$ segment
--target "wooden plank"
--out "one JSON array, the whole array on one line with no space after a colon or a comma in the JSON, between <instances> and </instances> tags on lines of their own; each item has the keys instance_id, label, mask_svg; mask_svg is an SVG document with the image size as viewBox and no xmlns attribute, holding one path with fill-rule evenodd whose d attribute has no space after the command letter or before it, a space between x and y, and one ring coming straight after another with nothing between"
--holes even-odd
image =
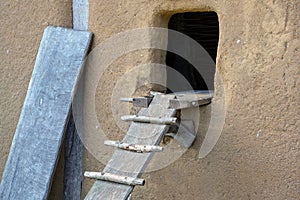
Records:
<instances>
[{"instance_id":1,"label":"wooden plank","mask_svg":"<svg viewBox=\"0 0 300 200\"><path fill-rule=\"evenodd\" d=\"M73 29L76 30L82 30L87 31L88 29L88 0L73 0L72 3L73 3L72 7L73 11Z\"/></svg>"},{"instance_id":2,"label":"wooden plank","mask_svg":"<svg viewBox=\"0 0 300 200\"><path fill-rule=\"evenodd\" d=\"M196 107L209 104L211 102L212 96L211 94L203 94L199 93L201 94L176 94L176 99L171 99L170 102L170 108L177 109L177 110L182 109L194 107Z\"/></svg>"},{"instance_id":3,"label":"wooden plank","mask_svg":"<svg viewBox=\"0 0 300 200\"><path fill-rule=\"evenodd\" d=\"M67 128L65 139L65 152L64 156L65 160L64 173L64 192L63 199L68 200L70 199L75 200L80 200L82 185L82 161L83 157L84 147L76 130L75 124L73 120L73 116L71 115ZM73 30L88 30L88 0L73 0L72 4L73 14Z\"/></svg>"},{"instance_id":4,"label":"wooden plank","mask_svg":"<svg viewBox=\"0 0 300 200\"><path fill-rule=\"evenodd\" d=\"M149 97L151 96L145 96L147 97L143 97L127 98L121 98L120 101L125 102L129 102L133 104L133 106L138 107L142 107L147 108L151 102L153 98L153 96Z\"/></svg>"},{"instance_id":5,"label":"wooden plank","mask_svg":"<svg viewBox=\"0 0 300 200\"><path fill-rule=\"evenodd\" d=\"M75 125L72 115L71 114L70 118L65 135L65 147L64 145L65 150L64 159L65 157L64 176L64 199L80 200L81 191L82 185L82 175L83 171L82 166L82 161L83 157L84 147L78 134Z\"/></svg>"},{"instance_id":6,"label":"wooden plank","mask_svg":"<svg viewBox=\"0 0 300 200\"><path fill-rule=\"evenodd\" d=\"M76 84L81 72L84 59L88 49L91 38L91 33L56 27L47 27L44 33L37 56L34 68L28 90L11 147L0 187L0 199L12 199L16 200L37 199L46 199L51 185L52 178L56 165L65 129Z\"/></svg>"},{"instance_id":7,"label":"wooden plank","mask_svg":"<svg viewBox=\"0 0 300 200\"><path fill-rule=\"evenodd\" d=\"M178 125L178 129L177 133L168 133L164 135L169 136L173 137L177 142L178 142L186 148L189 148L193 143L196 137L194 125L194 122L189 120L182 120Z\"/></svg>"},{"instance_id":8,"label":"wooden plank","mask_svg":"<svg viewBox=\"0 0 300 200\"><path fill-rule=\"evenodd\" d=\"M147 165L153 154L154 153L147 153L143 154L117 149L108 163L103 172L133 177L140 177ZM162 138L164 133L168 130L169 125L149 124L133 122L132 123L127 133L122 142L136 144L158 145ZM96 181L88 194L85 199L88 200L98 199L105 200L116 199L121 200L127 199L134 187L132 186L125 185L102 181ZM170 117L175 116L177 110L173 109L169 109L169 100L174 98L174 95L156 95L153 99L151 103L148 108L142 108L138 115L148 116L165 117Z\"/></svg>"}]
</instances>

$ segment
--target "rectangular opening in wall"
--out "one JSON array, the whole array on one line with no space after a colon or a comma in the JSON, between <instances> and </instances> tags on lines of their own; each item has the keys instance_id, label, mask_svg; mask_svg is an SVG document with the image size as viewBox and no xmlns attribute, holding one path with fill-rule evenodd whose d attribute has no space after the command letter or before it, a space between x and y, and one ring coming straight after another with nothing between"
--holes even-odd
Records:
<instances>
[{"instance_id":1,"label":"rectangular opening in wall","mask_svg":"<svg viewBox=\"0 0 300 200\"><path fill-rule=\"evenodd\" d=\"M171 69L167 70L167 81L168 93L191 90L213 90L214 86L214 82L215 67L219 37L219 24L216 12L186 12L184 13L179 13L172 15L168 24L169 34L168 45L168 51L166 57L166 63ZM190 40L181 40L180 36L174 36L171 30L177 31L193 39L194 43ZM175 70L185 78L189 84L189 85L180 81L179 75L176 75ZM200 49L195 47L195 40L197 45L200 44ZM174 49L179 50L180 54L174 53ZM194 60L194 63L190 63L190 60ZM194 66L196 62L198 62L197 66Z\"/></svg>"}]
</instances>

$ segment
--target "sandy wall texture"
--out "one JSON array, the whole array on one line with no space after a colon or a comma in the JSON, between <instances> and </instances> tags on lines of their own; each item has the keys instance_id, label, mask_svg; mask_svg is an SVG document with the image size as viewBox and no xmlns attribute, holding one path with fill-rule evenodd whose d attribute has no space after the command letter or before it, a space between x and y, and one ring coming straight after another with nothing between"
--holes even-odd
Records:
<instances>
[{"instance_id":1,"label":"sandy wall texture","mask_svg":"<svg viewBox=\"0 0 300 200\"><path fill-rule=\"evenodd\" d=\"M0 150L0 178L2 175L13 137L26 94L39 45L45 28L49 25L68 27L72 27L72 7L71 0L45 1L38 0L28 1L24 0L20 1L0 0L0 6L1 10L0 15L0 58L1 62L0 67ZM54 185L51 194L51 199L61 199L62 189L62 161L58 166L58 172L55 176Z\"/></svg>"},{"instance_id":2,"label":"sandy wall texture","mask_svg":"<svg viewBox=\"0 0 300 200\"><path fill-rule=\"evenodd\" d=\"M206 113L210 108L202 108L199 136L193 147L178 160L166 168L142 175L147 180L145 186L135 188L132 199L286 199L300 199L300 161L299 148L300 96L299 92L300 82L300 5L300 1L278 0L269 1L255 0L230 1L220 0L213 1L207 0L174 1L168 0L103 1L89 0L89 30L94 33L93 47L116 33L135 28L153 26L166 27L168 20L172 14L180 12L203 11L214 11L218 14L220 26L220 35L217 62L217 70L223 79L225 92L223 97L226 102L226 121L220 139L211 153L203 159L198 159L198 152L205 133L203 133ZM1 69L0 78L0 178L4 167L30 78L39 44L44 29L48 24L71 27L71 1L9 1L5 0L0 2L1 11L0 48ZM164 61L164 55L159 52L144 50L125 55L114 62L101 79L98 85L96 100L96 106L98 117L103 129L111 134L112 138L121 138L125 134L115 125L111 111L111 92L119 78L132 67L143 63ZM63 161L59 163L50 198L60 200L62 193L61 186ZM84 161L84 169L100 171L105 167L86 151ZM93 180L83 179L83 198L93 184Z\"/></svg>"},{"instance_id":3,"label":"sandy wall texture","mask_svg":"<svg viewBox=\"0 0 300 200\"><path fill-rule=\"evenodd\" d=\"M94 47L114 34L128 29L151 26L157 26L166 27L169 18L173 13L189 11L207 11L212 10L218 13L220 26L220 36L217 63L217 70L222 77L225 89L226 109L226 122L221 136L213 151L204 159L198 160L197 156L202 138L201 132L195 145L178 160L166 168L143 176L147 181L145 187L138 187L134 190L133 199L296 199L300 197L299 174L299 102L300 98L299 89L300 46L298 21L300 18L299 1L261 1L257 0L245 1L150 1L105 1L99 2L90 0L89 20L89 30L95 33ZM110 72L106 73L99 82L97 97L99 104L96 104L99 122L112 118L110 105L111 91L114 87L116 80L128 69L141 63L157 60L156 54L150 53L140 53L143 57L131 54L117 60L112 64ZM93 159L91 155L86 154L85 161L85 169L102 170L101 165ZM107 131L116 133L118 129L112 123L101 124ZM83 192L87 192L93 181L84 179Z\"/></svg>"}]
</instances>

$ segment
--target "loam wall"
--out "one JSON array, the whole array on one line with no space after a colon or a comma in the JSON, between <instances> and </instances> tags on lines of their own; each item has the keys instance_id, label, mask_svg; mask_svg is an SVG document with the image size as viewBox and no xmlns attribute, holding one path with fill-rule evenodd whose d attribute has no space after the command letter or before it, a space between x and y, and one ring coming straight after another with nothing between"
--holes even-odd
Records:
<instances>
[{"instance_id":1,"label":"loam wall","mask_svg":"<svg viewBox=\"0 0 300 200\"><path fill-rule=\"evenodd\" d=\"M146 187L136 187L132 199L300 199L299 172L299 108L300 96L299 92L300 42L299 38L300 2L279 0L275 1L262 1L258 0L244 1L211 1L207 0L195 1L163 1L155 0L150 2L145 0L129 1L98 1L90 0L89 19L89 30L95 33L94 47L116 33L135 28L153 26L167 27L168 20L172 13L190 11L216 11L219 17L220 29L220 36L217 63L217 70L224 82L226 106L226 122L221 136L213 151L204 159L197 159L203 133L199 133L199 137L194 146L173 164L161 170L143 175L146 180ZM98 118L101 122L112 117L110 104L111 92L115 85L115 81L128 69L139 64L153 61L162 60L155 53L148 51L127 55L115 61L110 68L113 73L107 72L101 79L98 85L98 92L96 97ZM85 162L85 170L102 170L102 166L90 155L86 153ZM113 129L115 135L118 129L113 123L101 123L102 127L110 134ZM83 190L85 194L94 182L84 178Z\"/></svg>"},{"instance_id":2,"label":"loam wall","mask_svg":"<svg viewBox=\"0 0 300 200\"><path fill-rule=\"evenodd\" d=\"M0 58L1 62L0 67L0 151L0 177L2 177L3 172L10 148L13 137L18 121L26 94L31 75L33 69L38 48L45 28L49 25L68 27L72 27L72 5L71 0L51 0L47 1L37 0L28 1L22 0L20 1L0 0L0 22L1 26L0 31ZM58 172L55 176L54 184L50 199L61 199L62 191L63 166L61 160L58 165Z\"/></svg>"},{"instance_id":3,"label":"loam wall","mask_svg":"<svg viewBox=\"0 0 300 200\"><path fill-rule=\"evenodd\" d=\"M217 63L217 70L223 80L225 92L217 97L226 100L226 120L221 136L212 152L203 159L198 159L198 154L205 132L205 123L201 121L197 141L181 158L166 168L142 175L147 180L145 187L136 187L133 193L133 199L286 199L300 199L299 169L300 163L299 147L300 97L299 91L300 83L300 29L299 25L300 15L300 2L284 0L244 0L240 1L228 0L201 0L177 1L169 0L101 1L89 0L89 30L94 33L93 48L115 34L129 29L153 26L167 27L168 20L173 13L190 11L214 11L219 15L220 35ZM0 36L1 76L0 91L0 177L1 177L27 89L39 44L44 29L48 24L71 27L71 1L8 1L0 1L0 19L1 23ZM115 125L111 111L111 93L116 83L123 74L137 65L154 61L164 63L164 54L158 51L145 50L134 52L117 59L104 74L98 85L96 100L96 108L101 126L113 138L121 138L125 134ZM59 164L50 198L61 199L62 170L63 160ZM84 161L84 169L100 171L105 167L86 151ZM93 184L93 180L83 179L83 198ZM202 121L210 108L201 108ZM145 93L149 88L137 92ZM147 72L141 74L147 77Z\"/></svg>"}]
</instances>

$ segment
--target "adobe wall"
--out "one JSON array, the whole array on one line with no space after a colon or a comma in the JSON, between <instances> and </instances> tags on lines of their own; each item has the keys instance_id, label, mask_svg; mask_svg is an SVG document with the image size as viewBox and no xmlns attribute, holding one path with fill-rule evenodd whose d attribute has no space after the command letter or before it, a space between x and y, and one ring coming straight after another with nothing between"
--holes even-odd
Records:
<instances>
[{"instance_id":1,"label":"adobe wall","mask_svg":"<svg viewBox=\"0 0 300 200\"><path fill-rule=\"evenodd\" d=\"M173 13L189 11L214 11L219 15L220 35L217 63L217 70L223 80L225 93L219 96L226 101L226 120L221 136L212 152L203 159L198 159L199 149L204 136L204 128L200 129L196 143L178 160L164 169L142 175L147 180L145 187L136 187L133 193L133 199L299 199L299 173L299 115L300 45L299 35L300 1L277 0L269 1L254 0L230 1L221 0L179 1L140 0L128 1L89 0L89 30L94 33L93 48L115 34L129 29L152 26L166 27L169 18ZM48 24L71 27L71 1L42 1L20 2L1 1L0 54L1 58L0 109L0 177L1 177L27 89L39 44L44 29ZM108 132L115 138L122 138L123 133L113 122L111 110L111 92L119 78L130 69L139 64L165 60L160 52L144 50L131 53L116 60L105 73L98 85L96 100L97 113L103 129ZM103 165L85 151L84 169L99 171L103 169ZM61 161L54 183L51 198L61 198ZM93 184L93 180L83 179L83 197ZM200 111L205 116L206 108Z\"/></svg>"},{"instance_id":2,"label":"adobe wall","mask_svg":"<svg viewBox=\"0 0 300 200\"><path fill-rule=\"evenodd\" d=\"M0 15L0 58L1 62L0 67L0 141L0 177L2 177L3 172L10 148L13 137L26 94L31 75L34 65L36 56L43 33L44 29L49 25L72 27L72 7L71 0L47 1L36 0L30 1L20 1L0 0L0 6L1 10ZM58 170L59 172L56 176L51 196L55 199L61 199L62 189L62 170ZM61 161L57 169L63 169Z\"/></svg>"},{"instance_id":3,"label":"adobe wall","mask_svg":"<svg viewBox=\"0 0 300 200\"><path fill-rule=\"evenodd\" d=\"M299 83L300 45L298 20L300 19L299 10L300 2L292 1L185 1L147 1L143 0L135 1L102 1L101 3L91 0L89 14L89 28L95 35L94 42L95 46L116 33L129 29L152 26L167 27L169 16L176 12L195 11L216 11L219 17L220 29L220 36L217 63L217 71L221 76L224 84L226 107L226 119L224 128L221 136L213 151L205 159L197 160L200 145L203 138L203 133L199 133L198 139L193 147L174 163L162 170L143 175L147 179L145 187L136 187L133 194L133 199L294 199L299 198L299 185L296 180L299 175L299 109ZM109 70L117 73L107 73L101 79L98 85L98 94L96 98L98 117L100 121L111 117L110 94L115 85L116 76L121 77L125 70L139 64L161 60L154 52L137 52L118 59L112 65ZM89 155L85 155L85 169L101 170L103 168ZM115 125L103 122L102 127L113 135L112 131L118 135ZM93 183L85 179L83 184L85 193Z\"/></svg>"}]
</instances>

